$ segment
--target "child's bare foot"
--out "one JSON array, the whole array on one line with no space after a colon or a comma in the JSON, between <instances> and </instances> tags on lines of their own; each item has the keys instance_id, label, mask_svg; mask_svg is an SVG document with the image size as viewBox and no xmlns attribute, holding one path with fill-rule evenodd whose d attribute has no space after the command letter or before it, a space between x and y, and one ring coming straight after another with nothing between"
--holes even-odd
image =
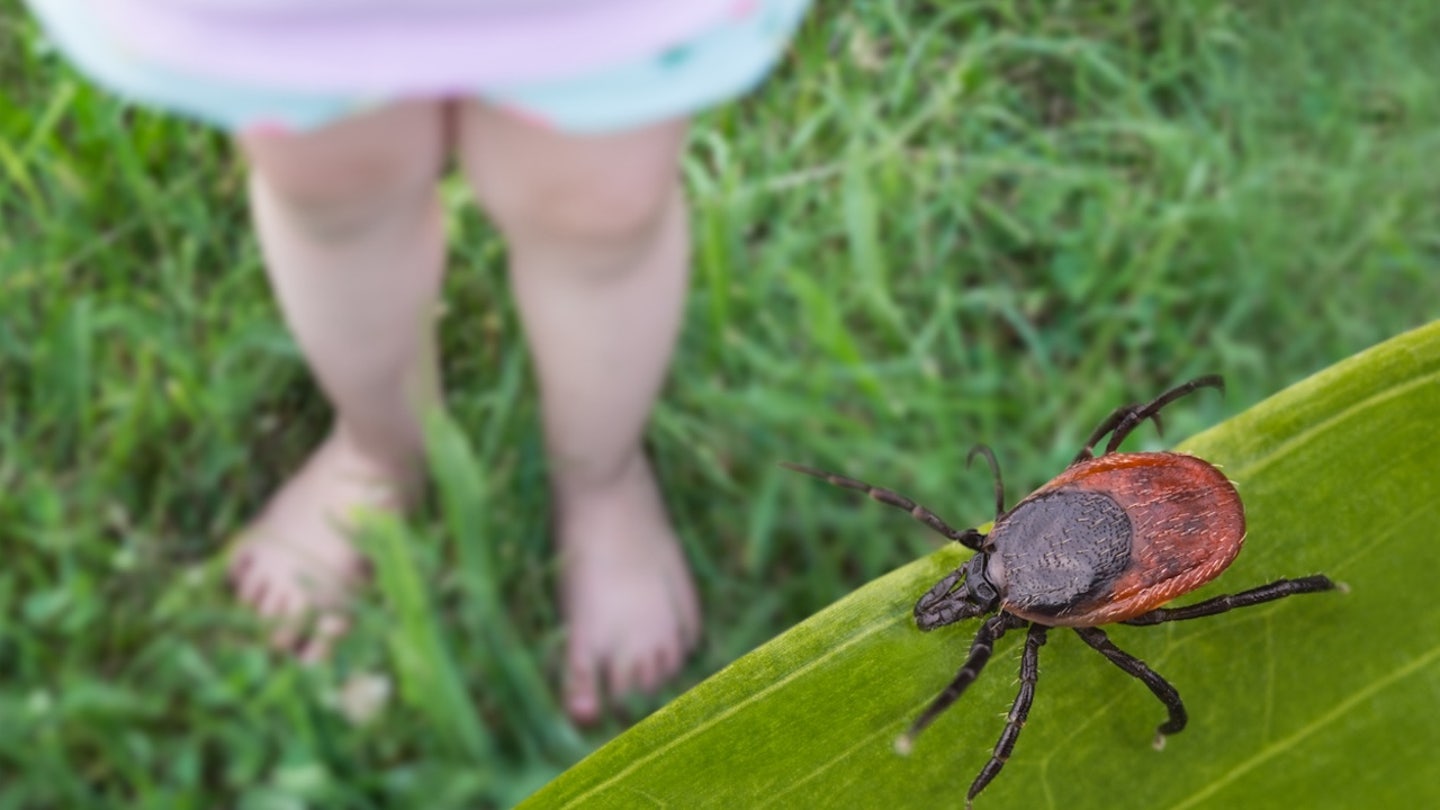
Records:
<instances>
[{"instance_id":1,"label":"child's bare foot","mask_svg":"<svg viewBox=\"0 0 1440 810\"><path fill-rule=\"evenodd\" d=\"M276 493L256 520L241 535L232 553L229 574L236 596L274 626L270 641L275 647L295 652L302 660L314 662L326 656L333 642L349 627L345 615L346 603L354 586L367 577L367 562L346 536L347 523L357 510L374 509L394 512L403 508L417 476L399 472L365 456L337 429L316 449L299 472Z\"/></svg>"},{"instance_id":2,"label":"child's bare foot","mask_svg":"<svg viewBox=\"0 0 1440 810\"><path fill-rule=\"evenodd\" d=\"M617 481L600 491L559 497L556 539L561 550L563 604L569 628L565 701L568 714L581 723L599 718L605 697L615 698L636 690L650 693L676 673L696 642L700 626L700 608L691 575L671 526L648 463L641 458Z\"/></svg>"}]
</instances>

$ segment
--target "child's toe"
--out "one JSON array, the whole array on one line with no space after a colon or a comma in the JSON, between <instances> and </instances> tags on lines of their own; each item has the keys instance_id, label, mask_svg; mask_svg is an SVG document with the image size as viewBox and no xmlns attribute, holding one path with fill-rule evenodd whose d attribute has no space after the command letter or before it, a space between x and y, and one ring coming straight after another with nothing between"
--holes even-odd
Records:
<instances>
[{"instance_id":1,"label":"child's toe","mask_svg":"<svg viewBox=\"0 0 1440 810\"><path fill-rule=\"evenodd\" d=\"M565 701L567 712L577 723L590 724L599 719L600 709L598 671L593 661L584 659L577 656L571 662L565 687Z\"/></svg>"}]
</instances>

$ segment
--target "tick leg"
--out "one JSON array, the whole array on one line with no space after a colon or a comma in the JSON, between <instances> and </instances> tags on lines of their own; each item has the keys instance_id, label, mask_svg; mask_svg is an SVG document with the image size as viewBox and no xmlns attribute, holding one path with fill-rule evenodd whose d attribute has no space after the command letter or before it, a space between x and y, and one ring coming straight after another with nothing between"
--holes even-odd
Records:
<instances>
[{"instance_id":1,"label":"tick leg","mask_svg":"<svg viewBox=\"0 0 1440 810\"><path fill-rule=\"evenodd\" d=\"M1113 433L1104 453L1114 452L1130 433L1147 419L1154 421L1158 431L1164 429L1158 412L1170 403L1202 387L1213 387L1223 390L1223 379L1218 375L1206 375L1182 384L1163 393L1155 399L1145 405L1133 404L1117 408L1093 431L1086 444L1075 458L1072 465L1094 457L1093 448L1109 433Z\"/></svg>"},{"instance_id":2,"label":"tick leg","mask_svg":"<svg viewBox=\"0 0 1440 810\"><path fill-rule=\"evenodd\" d=\"M1125 625L1152 625L1170 621L1184 620L1220 614L1236 608L1260 604L1293 595L1331 590L1336 588L1336 584L1323 574L1294 579L1282 579L1260 587L1234 594L1220 596L1191 605L1177 608L1159 608L1124 621Z\"/></svg>"},{"instance_id":3,"label":"tick leg","mask_svg":"<svg viewBox=\"0 0 1440 810\"><path fill-rule=\"evenodd\" d=\"M914 738L960 697L968 686L977 678L992 654L994 642L1007 631L1025 624L1024 620L1003 612L988 619L981 625L974 638L968 658L954 679L896 742L896 749L902 753L908 753L913 744Z\"/></svg>"},{"instance_id":4,"label":"tick leg","mask_svg":"<svg viewBox=\"0 0 1440 810\"><path fill-rule=\"evenodd\" d=\"M987 459L993 475L996 506L996 520L998 521L1004 512L1004 488L998 462L991 448L984 444L977 444L969 452L966 463L968 468L977 454L983 455Z\"/></svg>"},{"instance_id":5,"label":"tick leg","mask_svg":"<svg viewBox=\"0 0 1440 810\"><path fill-rule=\"evenodd\" d=\"M978 552L984 536L973 529L962 531L952 528L930 510L895 492L874 486L858 480L789 462L780 462L782 467L824 480L835 486L862 492L878 502L904 510L915 519L948 538Z\"/></svg>"},{"instance_id":6,"label":"tick leg","mask_svg":"<svg viewBox=\"0 0 1440 810\"><path fill-rule=\"evenodd\" d=\"M1097 426L1088 439L1085 445L1070 464L1076 464L1094 457L1093 449L1107 434L1114 430L1134 413L1142 410L1145 406L1137 403L1119 407ZM1163 430L1163 425L1157 413L1151 416L1158 430Z\"/></svg>"},{"instance_id":7,"label":"tick leg","mask_svg":"<svg viewBox=\"0 0 1440 810\"><path fill-rule=\"evenodd\" d=\"M1154 744L1157 750L1163 747L1166 736L1180 732L1186 726L1188 717L1178 691L1161 676L1140 660L1116 647L1102 630L1097 628L1075 627L1075 631L1085 642L1127 673L1143 682L1166 707L1169 713L1168 721L1157 728Z\"/></svg>"},{"instance_id":8,"label":"tick leg","mask_svg":"<svg viewBox=\"0 0 1440 810\"><path fill-rule=\"evenodd\" d=\"M1020 689L1012 706L1005 729L995 747L992 756L983 768L968 790L966 806L968 810L976 797L999 773L1010 756L1021 730L1025 724L1033 699L1036 682L1038 678L1038 650L1046 641L1046 633L1049 628L1043 625L1031 624L1028 632L1020 669Z\"/></svg>"},{"instance_id":9,"label":"tick leg","mask_svg":"<svg viewBox=\"0 0 1440 810\"><path fill-rule=\"evenodd\" d=\"M1182 384L1165 392L1141 408L1127 412L1115 428L1110 440L1107 444L1105 453L1113 453L1129 434L1147 418L1154 418L1159 426L1158 415L1160 410L1170 403L1202 387L1215 387L1223 392L1224 388L1223 378L1219 375L1206 375Z\"/></svg>"}]
</instances>

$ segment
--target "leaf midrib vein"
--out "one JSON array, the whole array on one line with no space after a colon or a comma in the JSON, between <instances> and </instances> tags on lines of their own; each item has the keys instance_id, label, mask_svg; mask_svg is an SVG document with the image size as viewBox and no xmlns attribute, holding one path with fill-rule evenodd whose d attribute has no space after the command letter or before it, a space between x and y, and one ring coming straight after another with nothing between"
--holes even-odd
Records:
<instances>
[{"instance_id":1,"label":"leaf midrib vein","mask_svg":"<svg viewBox=\"0 0 1440 810\"><path fill-rule=\"evenodd\" d=\"M1423 655L1371 682L1335 705L1332 709L1290 735L1261 749L1254 754L1240 761L1226 773L1173 806L1171 810L1182 810L1193 807L1264 763L1284 753L1337 720L1374 695L1440 659L1440 644L1431 648Z\"/></svg>"},{"instance_id":2,"label":"leaf midrib vein","mask_svg":"<svg viewBox=\"0 0 1440 810\"><path fill-rule=\"evenodd\" d=\"M1321 434L1362 412L1409 393L1414 389L1426 385L1440 384L1440 370L1427 375L1411 379L1404 384L1385 389L1332 414L1323 420L1312 424L1272 448L1262 456L1236 468L1234 478L1248 478L1285 456L1310 443L1316 435Z\"/></svg>"}]
</instances>

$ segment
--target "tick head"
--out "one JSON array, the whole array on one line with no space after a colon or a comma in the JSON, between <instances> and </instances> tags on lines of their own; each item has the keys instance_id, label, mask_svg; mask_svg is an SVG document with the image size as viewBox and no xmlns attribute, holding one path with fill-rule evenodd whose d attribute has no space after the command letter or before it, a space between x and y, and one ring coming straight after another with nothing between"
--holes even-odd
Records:
<instances>
[{"instance_id":1,"label":"tick head","mask_svg":"<svg viewBox=\"0 0 1440 810\"><path fill-rule=\"evenodd\" d=\"M959 568L941 580L919 599L913 610L918 628L925 631L995 611L1000 601L1000 594L985 574L990 555L986 552L979 552Z\"/></svg>"}]
</instances>

